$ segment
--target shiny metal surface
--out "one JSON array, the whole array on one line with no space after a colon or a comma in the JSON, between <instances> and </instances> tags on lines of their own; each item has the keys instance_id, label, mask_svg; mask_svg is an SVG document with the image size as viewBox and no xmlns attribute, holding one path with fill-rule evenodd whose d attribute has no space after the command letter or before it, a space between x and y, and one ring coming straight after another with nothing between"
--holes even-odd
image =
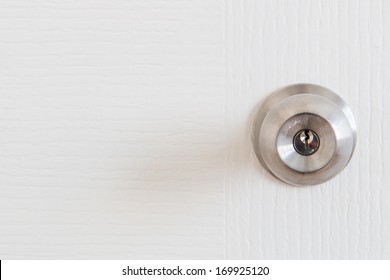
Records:
<instances>
[{"instance_id":1,"label":"shiny metal surface","mask_svg":"<svg viewBox=\"0 0 390 280\"><path fill-rule=\"evenodd\" d=\"M320 139L316 132L310 129L306 129L301 130L296 133L293 139L293 144L295 151L302 155L307 156L314 154L318 149L320 144Z\"/></svg>"},{"instance_id":2,"label":"shiny metal surface","mask_svg":"<svg viewBox=\"0 0 390 280\"><path fill-rule=\"evenodd\" d=\"M328 89L321 86L310 84L296 84L280 89L269 96L258 110L253 129L253 143L256 154L261 163L274 175L285 182L294 185L312 185L322 183L337 175L348 163L353 153L356 143L356 125L351 111L347 105L339 96Z\"/></svg>"}]
</instances>

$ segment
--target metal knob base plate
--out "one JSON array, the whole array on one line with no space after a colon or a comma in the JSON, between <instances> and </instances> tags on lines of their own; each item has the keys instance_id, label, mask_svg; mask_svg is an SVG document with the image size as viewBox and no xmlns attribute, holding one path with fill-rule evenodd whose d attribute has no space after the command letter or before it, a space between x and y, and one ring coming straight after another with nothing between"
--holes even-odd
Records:
<instances>
[{"instance_id":1,"label":"metal knob base plate","mask_svg":"<svg viewBox=\"0 0 390 280\"><path fill-rule=\"evenodd\" d=\"M296 84L280 89L269 96L259 109L253 127L253 143L255 152L262 165L278 178L287 183L294 185L313 185L322 183L337 175L348 163L353 153L356 143L356 125L351 111L347 105L339 96L328 89L321 86L310 84Z\"/></svg>"}]
</instances>

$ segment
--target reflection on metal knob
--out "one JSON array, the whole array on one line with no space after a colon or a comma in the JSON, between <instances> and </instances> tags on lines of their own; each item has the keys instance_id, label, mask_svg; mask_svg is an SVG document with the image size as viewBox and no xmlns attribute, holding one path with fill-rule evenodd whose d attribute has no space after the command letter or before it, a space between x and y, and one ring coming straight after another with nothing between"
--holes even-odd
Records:
<instances>
[{"instance_id":1,"label":"reflection on metal knob","mask_svg":"<svg viewBox=\"0 0 390 280\"><path fill-rule=\"evenodd\" d=\"M356 142L356 125L351 111L345 102L337 95L328 89L321 86L310 84L297 84L282 88L268 97L258 111L253 128L253 143L256 154L263 166L280 179L287 183L294 185L312 185L322 183L337 175L348 163L353 153Z\"/></svg>"}]
</instances>

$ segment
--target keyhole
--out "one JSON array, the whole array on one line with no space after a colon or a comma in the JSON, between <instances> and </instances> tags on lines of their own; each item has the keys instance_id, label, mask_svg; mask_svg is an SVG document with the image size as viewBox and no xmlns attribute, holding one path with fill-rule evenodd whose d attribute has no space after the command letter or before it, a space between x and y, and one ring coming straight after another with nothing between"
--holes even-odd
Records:
<instances>
[{"instance_id":1,"label":"keyhole","mask_svg":"<svg viewBox=\"0 0 390 280\"><path fill-rule=\"evenodd\" d=\"M298 153L302 155L307 156L314 154L318 149L320 142L320 140L318 136L313 130L309 129L304 129L297 132L293 139L293 144L295 149Z\"/></svg>"},{"instance_id":2,"label":"keyhole","mask_svg":"<svg viewBox=\"0 0 390 280\"><path fill-rule=\"evenodd\" d=\"M309 148L309 144L313 141L313 133L309 130L308 129L304 130L300 135L300 138L303 143L304 143L305 147L305 149L308 149Z\"/></svg>"}]
</instances>

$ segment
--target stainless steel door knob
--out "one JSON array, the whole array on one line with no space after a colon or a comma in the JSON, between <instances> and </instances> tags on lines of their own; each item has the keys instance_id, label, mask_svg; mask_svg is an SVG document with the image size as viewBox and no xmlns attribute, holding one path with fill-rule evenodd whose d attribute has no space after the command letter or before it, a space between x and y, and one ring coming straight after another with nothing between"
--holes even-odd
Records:
<instances>
[{"instance_id":1,"label":"stainless steel door knob","mask_svg":"<svg viewBox=\"0 0 390 280\"><path fill-rule=\"evenodd\" d=\"M254 122L253 133L253 143L255 152L261 164L278 178L287 183L294 185L311 185L323 183L335 176L345 168L353 153L356 142L356 127L353 115L346 103L335 93L324 87L311 84L298 84L285 87L275 92L268 97L259 109Z\"/></svg>"}]
</instances>

